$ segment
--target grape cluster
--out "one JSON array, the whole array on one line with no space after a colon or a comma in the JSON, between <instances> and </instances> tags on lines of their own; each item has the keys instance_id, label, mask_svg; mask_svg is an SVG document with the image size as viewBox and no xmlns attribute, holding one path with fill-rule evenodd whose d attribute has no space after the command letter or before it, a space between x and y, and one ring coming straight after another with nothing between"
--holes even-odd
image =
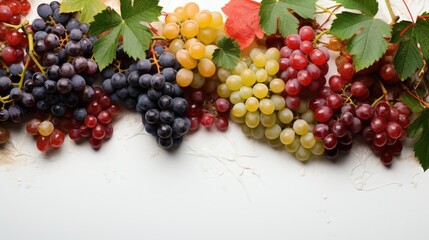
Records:
<instances>
[{"instance_id":1,"label":"grape cluster","mask_svg":"<svg viewBox=\"0 0 429 240\"><path fill-rule=\"evenodd\" d=\"M88 139L89 144L95 149L98 149L102 147L103 142L111 138L113 134L113 130L112 123L113 117L119 113L120 109L119 104L113 103L109 95L101 87L94 87L94 96L93 98L86 107L80 107L75 109L73 115L74 120L73 120L71 129L68 132L70 138L76 142L80 142L84 139Z\"/></svg>"},{"instance_id":2,"label":"grape cluster","mask_svg":"<svg viewBox=\"0 0 429 240\"><path fill-rule=\"evenodd\" d=\"M279 70L280 51L276 48L271 48L267 50L259 49L253 49L250 53L250 59L248 60L239 62L231 74L222 74L219 79L223 82L218 88L218 94L222 97L229 97L230 102L234 104L230 112L231 119L242 124L242 130L248 136L259 140L263 140L267 141L269 145L275 148L283 147L289 152L295 154L296 158L302 161L306 161L313 155L321 155L324 151L323 144L315 138L312 131L315 120L313 112L309 108L308 101L303 99L298 102L298 106L293 110L287 107L285 97L285 83L282 79L275 77Z\"/></svg>"},{"instance_id":3,"label":"grape cluster","mask_svg":"<svg viewBox=\"0 0 429 240\"><path fill-rule=\"evenodd\" d=\"M299 29L299 34L292 34L287 36L284 40L285 46L280 49L280 71L279 76L285 83L285 89L287 94L286 101L287 106L291 109L295 109L299 107L300 97L316 92L320 87L325 85L326 81L325 76L329 68L327 63L330 57L328 50L325 47L315 48L312 42L315 36L314 30L308 26L304 26Z\"/></svg>"},{"instance_id":4,"label":"grape cluster","mask_svg":"<svg viewBox=\"0 0 429 240\"><path fill-rule=\"evenodd\" d=\"M34 118L27 123L26 128L27 133L33 136L37 139L36 142L36 146L39 151L44 152L48 151L54 148L59 148L64 143L65 137L64 131L59 129L54 125L53 121L46 120L42 121L38 118Z\"/></svg>"},{"instance_id":5,"label":"grape cluster","mask_svg":"<svg viewBox=\"0 0 429 240\"><path fill-rule=\"evenodd\" d=\"M0 22L5 22L10 24L17 25L21 22L21 15L25 16L26 15L30 12L31 6L31 5L28 0L4 0L0 2ZM0 24L0 29L3 29L3 24Z\"/></svg>"}]
</instances>

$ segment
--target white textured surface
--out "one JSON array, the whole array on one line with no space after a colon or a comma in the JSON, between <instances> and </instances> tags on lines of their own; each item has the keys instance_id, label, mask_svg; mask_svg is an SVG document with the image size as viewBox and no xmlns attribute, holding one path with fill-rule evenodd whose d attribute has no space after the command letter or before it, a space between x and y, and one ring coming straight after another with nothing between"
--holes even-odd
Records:
<instances>
[{"instance_id":1,"label":"white textured surface","mask_svg":"<svg viewBox=\"0 0 429 240\"><path fill-rule=\"evenodd\" d=\"M114 138L105 144L100 152L95 152L86 144L77 146L68 140L59 152L46 155L36 152L33 139L21 133L20 137L15 134L12 143L0 150L0 239L8 240L23 239L187 239L375 239L427 239L427 228L429 189L429 173L424 173L412 156L409 145L404 151L401 159L396 159L391 169L384 168L365 146L356 145L352 153L335 164L325 160L314 160L306 164L296 161L286 152L272 150L268 147L245 137L237 126L233 125L227 133L201 131L188 137L178 152L170 154L159 149L153 138L143 132L139 116L135 114L125 114L116 120ZM200 6L219 11L226 1L200 1ZM168 12L185 1L161 1ZM410 6L420 9L426 1L414 1ZM393 0L400 11L405 12L400 0Z\"/></svg>"}]
</instances>

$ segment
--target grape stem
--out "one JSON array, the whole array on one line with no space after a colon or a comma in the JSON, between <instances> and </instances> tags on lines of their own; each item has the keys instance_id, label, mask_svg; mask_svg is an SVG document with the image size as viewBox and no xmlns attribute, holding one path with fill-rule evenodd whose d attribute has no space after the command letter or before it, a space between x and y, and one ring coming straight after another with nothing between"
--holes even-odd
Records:
<instances>
[{"instance_id":1,"label":"grape stem","mask_svg":"<svg viewBox=\"0 0 429 240\"><path fill-rule=\"evenodd\" d=\"M373 107L379 102L384 99L387 103L389 102L388 93L384 85L381 81L382 80L378 79L378 82L382 90L382 96L381 96L373 102L371 106Z\"/></svg>"},{"instance_id":2,"label":"grape stem","mask_svg":"<svg viewBox=\"0 0 429 240\"><path fill-rule=\"evenodd\" d=\"M315 45L317 45L318 40L325 34L326 34L330 31L327 29L321 32L314 38L313 43Z\"/></svg>"},{"instance_id":3,"label":"grape stem","mask_svg":"<svg viewBox=\"0 0 429 240\"><path fill-rule=\"evenodd\" d=\"M154 48L156 44L156 41L153 41L153 43L151 45L150 51L152 55L153 59L154 62L157 68L158 73L161 73L161 65L160 67L156 54L156 50L155 52Z\"/></svg>"},{"instance_id":4,"label":"grape stem","mask_svg":"<svg viewBox=\"0 0 429 240\"><path fill-rule=\"evenodd\" d=\"M320 25L321 29L325 24L327 24L331 18L335 13L342 5L340 4L338 4L331 12L327 19Z\"/></svg>"},{"instance_id":5,"label":"grape stem","mask_svg":"<svg viewBox=\"0 0 429 240\"><path fill-rule=\"evenodd\" d=\"M399 17L395 15L395 14L391 5L390 0L385 0L385 3L386 5L392 20L390 24L391 27L398 21Z\"/></svg>"},{"instance_id":6,"label":"grape stem","mask_svg":"<svg viewBox=\"0 0 429 240\"><path fill-rule=\"evenodd\" d=\"M30 21L26 20L19 25L15 25L9 24L5 22L3 22L4 25L10 28L12 28L16 30L21 29L19 28L23 28L30 23L28 22Z\"/></svg>"},{"instance_id":7,"label":"grape stem","mask_svg":"<svg viewBox=\"0 0 429 240\"><path fill-rule=\"evenodd\" d=\"M412 92L406 85L402 84L402 88L410 95L419 102L422 106L422 107L427 108L429 108L429 103L428 103L423 100L417 95Z\"/></svg>"}]
</instances>

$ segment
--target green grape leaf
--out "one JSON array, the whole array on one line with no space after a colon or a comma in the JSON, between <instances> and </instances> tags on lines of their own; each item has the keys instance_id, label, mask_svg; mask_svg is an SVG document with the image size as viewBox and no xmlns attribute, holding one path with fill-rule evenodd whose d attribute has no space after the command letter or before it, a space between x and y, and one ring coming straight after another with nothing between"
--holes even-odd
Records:
<instances>
[{"instance_id":1,"label":"green grape leaf","mask_svg":"<svg viewBox=\"0 0 429 240\"><path fill-rule=\"evenodd\" d=\"M398 51L395 56L394 63L395 69L403 81L409 77L424 65L423 58L427 61L429 60L429 21L422 18L417 18L416 24L409 21L403 21L394 25L391 43L399 43ZM421 17L428 17L429 13L424 13Z\"/></svg>"},{"instance_id":2,"label":"green grape leaf","mask_svg":"<svg viewBox=\"0 0 429 240\"><path fill-rule=\"evenodd\" d=\"M341 3L345 8L352 9L360 10L363 14L367 15L374 16L377 14L378 10L378 4L376 0L336 0L336 2Z\"/></svg>"},{"instance_id":3,"label":"green grape leaf","mask_svg":"<svg viewBox=\"0 0 429 240\"><path fill-rule=\"evenodd\" d=\"M217 43L219 48L214 51L213 56L213 60L217 67L222 67L229 70L234 69L236 65L240 59L240 53L241 55L240 47L237 41L231 38L225 37L221 39Z\"/></svg>"},{"instance_id":4,"label":"green grape leaf","mask_svg":"<svg viewBox=\"0 0 429 240\"><path fill-rule=\"evenodd\" d=\"M89 23L93 21L94 20L94 16L101 12L103 10L107 8L107 7L104 3L99 0L62 0L60 8L60 12L64 12L68 13L73 12L81 12L80 21L83 22Z\"/></svg>"},{"instance_id":5,"label":"green grape leaf","mask_svg":"<svg viewBox=\"0 0 429 240\"><path fill-rule=\"evenodd\" d=\"M381 58L386 51L388 47L386 39L391 37L391 29L387 23L370 15L364 15L346 12L337 15L337 17L333 23L329 33L343 40L349 40L346 45L348 52L353 56L353 60L356 70L359 71L368 67Z\"/></svg>"},{"instance_id":6,"label":"green grape leaf","mask_svg":"<svg viewBox=\"0 0 429 240\"><path fill-rule=\"evenodd\" d=\"M413 150L414 150L416 156L425 172L429 167L429 150L428 146L429 138L429 109L425 109L418 118L413 121L408 130L408 136L416 140Z\"/></svg>"},{"instance_id":7,"label":"green grape leaf","mask_svg":"<svg viewBox=\"0 0 429 240\"><path fill-rule=\"evenodd\" d=\"M98 39L94 45L94 53L95 59L101 71L103 69L111 63L115 57L116 48L118 44L121 35L123 38L123 42L124 51L131 57L135 59L142 59L146 57L146 52L152 40L153 34L147 26L142 23L153 21L157 21L162 9L158 4L160 0L121 0L121 14L109 8L96 15L93 22L90 27L90 34L98 35L106 33L108 34Z\"/></svg>"},{"instance_id":8,"label":"green grape leaf","mask_svg":"<svg viewBox=\"0 0 429 240\"><path fill-rule=\"evenodd\" d=\"M420 103L420 102L413 97L408 92L404 92L400 97L399 100L405 103L414 113L418 113L423 111L424 109L424 108ZM419 96L421 96L424 94L414 93L415 94ZM421 91L420 93L422 93Z\"/></svg>"},{"instance_id":9,"label":"green grape leaf","mask_svg":"<svg viewBox=\"0 0 429 240\"><path fill-rule=\"evenodd\" d=\"M318 0L262 0L259 14L261 18L260 19L261 28L268 34L274 34L278 31L285 37L290 34L297 33L299 25L299 21L290 11L290 10L294 12L300 16L304 18L313 18L316 9L315 5Z\"/></svg>"}]
</instances>

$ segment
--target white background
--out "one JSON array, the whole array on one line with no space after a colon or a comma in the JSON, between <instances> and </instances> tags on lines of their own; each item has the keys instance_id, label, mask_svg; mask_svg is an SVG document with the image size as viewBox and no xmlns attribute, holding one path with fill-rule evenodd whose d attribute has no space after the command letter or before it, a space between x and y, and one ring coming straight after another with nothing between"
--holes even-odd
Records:
<instances>
[{"instance_id":1,"label":"white background","mask_svg":"<svg viewBox=\"0 0 429 240\"><path fill-rule=\"evenodd\" d=\"M138 114L122 114L116 121L114 138L104 145L101 151L93 151L88 144L75 145L68 139L60 151L46 155L38 153L33 139L15 130L12 143L0 149L0 240L41 239L225 239L427 239L429 188L429 173L425 173L414 158L409 145L390 169L384 168L365 145L356 144L352 153L335 163L322 159L303 164L284 151L277 151L245 137L237 125L232 125L227 133L202 130L189 136L178 152L168 153L158 148L153 138L144 133ZM219 11L226 1L200 1L201 7ZM186 1L161 1L169 12L176 6L183 5ZM415 12L423 8L425 0L409 2ZM400 0L393 0L401 15L407 16Z\"/></svg>"}]
</instances>

